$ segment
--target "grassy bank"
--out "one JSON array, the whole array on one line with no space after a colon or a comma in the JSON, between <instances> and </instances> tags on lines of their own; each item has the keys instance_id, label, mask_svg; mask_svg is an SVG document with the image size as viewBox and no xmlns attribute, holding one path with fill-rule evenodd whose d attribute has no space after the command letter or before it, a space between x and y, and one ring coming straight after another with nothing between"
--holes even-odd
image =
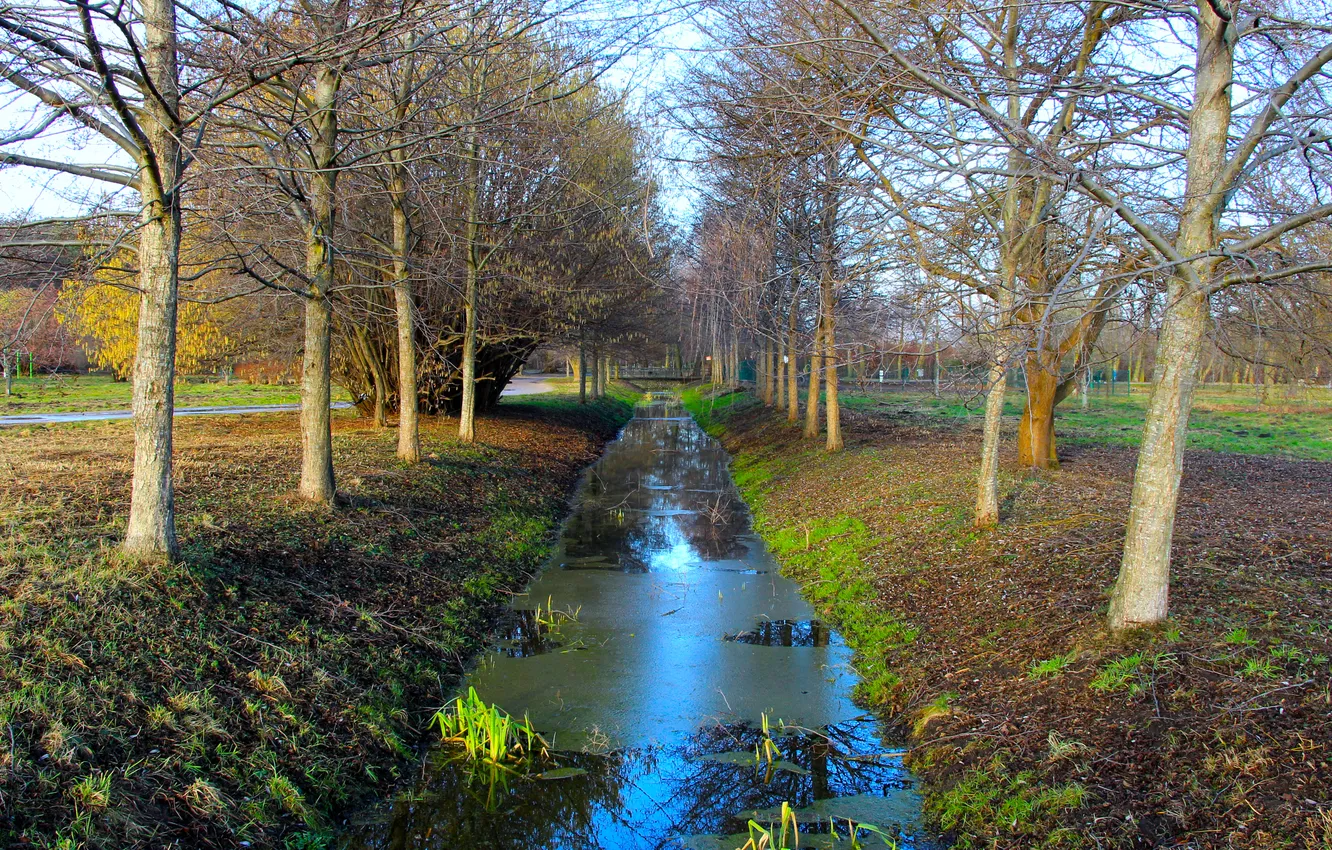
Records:
<instances>
[{"instance_id":1,"label":"grassy bank","mask_svg":"<svg viewBox=\"0 0 1332 850\"><path fill-rule=\"evenodd\" d=\"M713 398L695 389L685 401L733 454L736 480L755 511L756 525L787 570L859 651L864 700L901 721L913 744L908 763L927 780L927 815L964 848L1324 848L1332 846L1332 546L1332 465L1238 453L1188 452L1176 539L1172 619L1165 628L1115 640L1102 627L1107 594L1116 574L1132 474L1133 451L1108 440L1065 445L1063 470L1037 478L1017 471L1011 452L1003 458L1004 519L1000 528L979 534L970 527L970 509L980 441L977 421L887 407L846 411L847 451L830 456L743 394Z\"/></svg>"},{"instance_id":2,"label":"grassy bank","mask_svg":"<svg viewBox=\"0 0 1332 850\"><path fill-rule=\"evenodd\" d=\"M1299 459L1332 461L1332 391L1324 387L1273 385L1260 394L1253 387L1212 384L1199 388L1189 425L1188 448L1234 453L1281 456ZM1115 396L1094 391L1085 410L1076 398L1070 398L1057 408L1057 431L1061 445L1080 446L1109 445L1138 446L1149 395L1148 388L1138 384L1130 394L1119 384ZM963 400L949 392L936 399L928 390L895 388L889 383L881 390L871 383L862 389L848 384L841 401L849 409L881 415L904 414L944 419L974 419L983 415L979 397ZM1025 396L1021 390L1012 390L1006 396L1005 415L1013 429L1022 412Z\"/></svg>"},{"instance_id":3,"label":"grassy bank","mask_svg":"<svg viewBox=\"0 0 1332 850\"><path fill-rule=\"evenodd\" d=\"M146 567L124 562L114 549L123 532L131 449L130 425L122 422L0 431L0 847L319 847L336 811L388 786L412 754L427 711L440 705L495 616L543 559L576 478L630 413L630 396L621 394L583 407L566 394L508 400L478 424L480 445L457 444L454 420L427 420L422 429L425 462L409 468L394 460L395 436L344 413L335 417L334 445L341 505L333 511L310 508L292 498L300 459L295 415L198 418L176 423L177 505L185 556L177 565Z\"/></svg>"},{"instance_id":4,"label":"grassy bank","mask_svg":"<svg viewBox=\"0 0 1332 850\"><path fill-rule=\"evenodd\" d=\"M16 378L13 383L13 395L7 397L0 393L0 415L129 409L131 405L131 386L129 382L118 382L105 375L57 375ZM255 384L233 381L228 383L196 381L181 379L175 384L175 403L177 407L292 404L299 403L299 387L293 385ZM350 398L342 388L334 387L334 401L346 401Z\"/></svg>"}]
</instances>

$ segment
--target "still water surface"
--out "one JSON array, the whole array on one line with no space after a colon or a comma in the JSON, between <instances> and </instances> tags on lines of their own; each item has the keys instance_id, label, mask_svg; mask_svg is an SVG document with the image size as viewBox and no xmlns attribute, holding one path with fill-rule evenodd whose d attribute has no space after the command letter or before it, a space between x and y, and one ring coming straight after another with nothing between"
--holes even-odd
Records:
<instances>
[{"instance_id":1,"label":"still water surface","mask_svg":"<svg viewBox=\"0 0 1332 850\"><path fill-rule=\"evenodd\" d=\"M673 401L659 397L645 401L599 463L590 470L551 564L516 602L507 631L463 684L517 717L526 714L552 746L567 778L496 777L463 766L442 750L431 755L416 789L355 819L343 848L617 849L684 848L735 850L750 818L766 819L784 801L798 807L803 847L848 847L848 819L895 831L901 848L940 848L923 832L913 778L899 766L901 754L877 722L852 704L851 652L836 634L819 622L793 582L780 576L729 476L727 454ZM754 753L766 714L781 757L756 768ZM573 621L548 630L537 623L537 606L576 615ZM859 840L868 849L886 844L862 831Z\"/></svg>"}]
</instances>

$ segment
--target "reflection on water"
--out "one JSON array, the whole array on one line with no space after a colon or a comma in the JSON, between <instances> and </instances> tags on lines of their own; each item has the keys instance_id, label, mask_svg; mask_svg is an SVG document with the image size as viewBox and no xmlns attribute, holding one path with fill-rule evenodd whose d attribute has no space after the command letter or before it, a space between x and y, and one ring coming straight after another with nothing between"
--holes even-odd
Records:
<instances>
[{"instance_id":1,"label":"reflection on water","mask_svg":"<svg viewBox=\"0 0 1332 850\"><path fill-rule=\"evenodd\" d=\"M919 799L880 727L851 704L850 651L811 611L793 583L780 576L749 524L749 516L730 479L725 452L671 401L646 402L589 474L552 564L520 599L495 648L467 679L484 699L531 721L553 746L555 763L541 766L547 779L465 766L441 751L432 755L415 790L356 819L342 845L347 848L698 848L735 850L748 817L764 818L785 800L800 810L802 846L845 846L847 819L900 829L904 847L933 847L919 824ZM757 760L763 715L771 719L779 757ZM571 622L549 617L550 607L578 614ZM878 846L862 833L864 847Z\"/></svg>"}]
</instances>

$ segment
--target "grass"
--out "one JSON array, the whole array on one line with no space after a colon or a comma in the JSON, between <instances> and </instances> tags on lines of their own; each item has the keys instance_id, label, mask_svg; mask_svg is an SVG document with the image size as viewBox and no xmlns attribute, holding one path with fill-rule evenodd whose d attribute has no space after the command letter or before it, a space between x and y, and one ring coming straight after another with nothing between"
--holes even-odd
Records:
<instances>
[{"instance_id":1,"label":"grass","mask_svg":"<svg viewBox=\"0 0 1332 850\"><path fill-rule=\"evenodd\" d=\"M1332 461L1332 390L1319 387L1270 386L1265 398L1258 397L1251 387L1211 384L1199 388L1189 423L1188 448L1257 455L1273 455L1312 460ZM1056 408L1056 439L1065 444L1138 446L1149 392L1140 384L1129 395L1117 384L1118 395L1092 394L1088 410L1082 410L1077 397L1070 397ZM861 392L849 385L840 400L851 410L892 408L944 419L979 418L983 412L977 399L961 399L947 392L939 400L923 390ZM1012 421L1005 427L1013 428L1022 411L1024 394L1018 390L1007 393L1004 415Z\"/></svg>"},{"instance_id":2,"label":"grass","mask_svg":"<svg viewBox=\"0 0 1332 850\"><path fill-rule=\"evenodd\" d=\"M131 401L131 386L129 382L118 382L106 375L56 375L18 378L14 380L14 395L7 397L0 395L0 415L66 412L77 412L130 409ZM259 384L181 379L175 385L175 404L179 407L294 404L300 402L299 389L296 385ZM333 401L346 401L351 399L343 389L334 387Z\"/></svg>"},{"instance_id":3,"label":"grass","mask_svg":"<svg viewBox=\"0 0 1332 850\"><path fill-rule=\"evenodd\" d=\"M958 850L987 847L990 843L972 836L988 832L994 823L1004 824L1006 834L1021 841L1022 846L1041 849L1092 847L1091 842L1078 832L1062 825L1062 815L1083 806L1089 794L1082 784L1072 783L1051 787L1043 785L1034 773L1027 771L1013 772L999 755L980 766L972 769L957 783L928 799L926 811L941 828L959 837L953 846Z\"/></svg>"},{"instance_id":4,"label":"grass","mask_svg":"<svg viewBox=\"0 0 1332 850\"><path fill-rule=\"evenodd\" d=\"M574 482L631 412L625 391L588 406L567 395L508 401L478 424L479 444L456 443L456 419L423 421L424 462L408 468L395 459L396 435L343 412L334 417L334 444L341 505L333 510L308 507L293 497L300 460L295 415L201 417L176 424L177 513L184 557L170 566L124 561L115 547L123 534L132 445L129 422L107 422L0 431L0 774L0 846L110 848L271 846L318 847L336 812L387 786L398 775L457 674L530 573L543 562Z\"/></svg>"}]
</instances>

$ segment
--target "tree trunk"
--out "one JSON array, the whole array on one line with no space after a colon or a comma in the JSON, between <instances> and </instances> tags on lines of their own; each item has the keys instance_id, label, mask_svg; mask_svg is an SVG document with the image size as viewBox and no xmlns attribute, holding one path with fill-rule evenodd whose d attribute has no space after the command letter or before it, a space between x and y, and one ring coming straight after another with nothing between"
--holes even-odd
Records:
<instances>
[{"instance_id":1,"label":"tree trunk","mask_svg":"<svg viewBox=\"0 0 1332 850\"><path fill-rule=\"evenodd\" d=\"M806 403L806 415L803 436L809 439L817 438L820 428L820 381L823 370L822 355L822 317L820 317L815 327L809 362L809 378L808 395Z\"/></svg>"},{"instance_id":2,"label":"tree trunk","mask_svg":"<svg viewBox=\"0 0 1332 850\"><path fill-rule=\"evenodd\" d=\"M578 349L577 376L579 387L579 404L587 404L587 384L586 361L586 351L581 341Z\"/></svg>"},{"instance_id":3,"label":"tree trunk","mask_svg":"<svg viewBox=\"0 0 1332 850\"><path fill-rule=\"evenodd\" d=\"M331 397L330 351L331 307L330 300L334 271L333 238L336 184L337 100L341 74L330 66L320 66L317 70L311 121L313 136L311 148L314 170L310 180L310 230L307 241L306 271L309 283L305 301L305 331L301 394L302 468L298 493L303 499L331 504L336 496L332 457L330 403Z\"/></svg>"},{"instance_id":4,"label":"tree trunk","mask_svg":"<svg viewBox=\"0 0 1332 850\"><path fill-rule=\"evenodd\" d=\"M373 409L373 419L375 427L382 428L388 428L387 413L387 406L388 384L383 362L377 355L372 346L368 331L362 326L358 326L356 333L358 334L368 370L370 374L375 395Z\"/></svg>"},{"instance_id":5,"label":"tree trunk","mask_svg":"<svg viewBox=\"0 0 1332 850\"><path fill-rule=\"evenodd\" d=\"M1115 631L1165 620L1168 610L1170 554L1189 414L1197 378L1198 361L1208 313L1205 296L1197 292L1172 292L1172 305L1163 318L1157 352L1158 376L1149 403L1133 488L1124 551L1119 576L1113 592L1109 616L1110 627Z\"/></svg>"},{"instance_id":6,"label":"tree trunk","mask_svg":"<svg viewBox=\"0 0 1332 850\"><path fill-rule=\"evenodd\" d=\"M302 469L298 493L303 499L331 504L336 496L331 447L330 304L326 294L305 299L304 346L301 393Z\"/></svg>"},{"instance_id":7,"label":"tree trunk","mask_svg":"<svg viewBox=\"0 0 1332 850\"><path fill-rule=\"evenodd\" d=\"M827 422L827 434L826 451L831 452L841 451L844 445L840 427L840 415L838 393L839 383L837 370L838 362L835 346L835 324L833 290L833 283L829 280L825 280L822 288L823 308L823 340L826 383L825 399Z\"/></svg>"},{"instance_id":8,"label":"tree trunk","mask_svg":"<svg viewBox=\"0 0 1332 850\"><path fill-rule=\"evenodd\" d=\"M790 309L787 342L787 349L790 358L787 374L788 387L787 396L787 421L792 424L799 422L798 365L798 309L793 296L793 302Z\"/></svg>"},{"instance_id":9,"label":"tree trunk","mask_svg":"<svg viewBox=\"0 0 1332 850\"><path fill-rule=\"evenodd\" d=\"M1168 612L1170 554L1189 415L1194 394L1209 311L1206 285L1217 267L1216 257L1179 264L1169 282L1167 308L1163 317L1155 361L1153 391L1149 401L1135 476L1122 561L1109 609L1109 626L1115 631L1164 621ZM1233 44L1228 23L1220 18L1210 3L1198 2L1199 15L1194 104L1191 111L1187 177L1177 247L1178 255L1189 257L1205 253L1215 247L1218 211L1227 187L1215 185L1226 161L1231 114L1230 88L1233 78Z\"/></svg>"},{"instance_id":10,"label":"tree trunk","mask_svg":"<svg viewBox=\"0 0 1332 850\"><path fill-rule=\"evenodd\" d=\"M777 404L778 398L779 346L770 341L765 341L766 362L765 371L765 394L767 398L766 402L769 407Z\"/></svg>"},{"instance_id":11,"label":"tree trunk","mask_svg":"<svg viewBox=\"0 0 1332 850\"><path fill-rule=\"evenodd\" d=\"M786 406L787 372L787 366L789 359L786 347L779 330L777 337L775 362L776 366L775 375L775 405L778 411L784 410Z\"/></svg>"},{"instance_id":12,"label":"tree trunk","mask_svg":"<svg viewBox=\"0 0 1332 850\"><path fill-rule=\"evenodd\" d=\"M410 223L407 207L407 189L404 166L396 160L402 155L398 152L395 156L392 180L393 210L393 289L395 301L398 356L399 411L397 457L407 463L417 463L420 459L419 419L419 403L417 387L414 323L414 301L408 262L411 238Z\"/></svg>"},{"instance_id":13,"label":"tree trunk","mask_svg":"<svg viewBox=\"0 0 1332 850\"><path fill-rule=\"evenodd\" d=\"M177 554L172 473L172 437L181 207L180 186L182 164L178 123L179 97L175 5L167 0L145 0L142 7L145 39L144 64L156 96L146 98L141 117L152 159L140 162L141 225L139 247L139 284L141 289L132 393L135 446L130 509L123 551L140 559L171 559Z\"/></svg>"},{"instance_id":14,"label":"tree trunk","mask_svg":"<svg viewBox=\"0 0 1332 850\"><path fill-rule=\"evenodd\" d=\"M1035 353L1028 353L1026 370L1027 399L1019 430L1019 461L1022 466L1039 469L1053 469L1058 467L1054 430L1054 414L1060 377L1057 371L1053 371L1041 363Z\"/></svg>"},{"instance_id":15,"label":"tree trunk","mask_svg":"<svg viewBox=\"0 0 1332 850\"><path fill-rule=\"evenodd\" d=\"M464 309L465 324L462 363L462 391L459 416L459 437L463 443L471 443L475 441L477 317L477 304L480 267L478 252L479 225L478 220L480 169L480 155L473 126L469 128L466 148L469 158L464 195L464 207L466 218L464 225L465 254Z\"/></svg>"},{"instance_id":16,"label":"tree trunk","mask_svg":"<svg viewBox=\"0 0 1332 850\"><path fill-rule=\"evenodd\" d=\"M2 365L5 385L5 394L7 398L12 395L12 374L10 362L10 353L6 348L0 351L0 365Z\"/></svg>"},{"instance_id":17,"label":"tree trunk","mask_svg":"<svg viewBox=\"0 0 1332 850\"><path fill-rule=\"evenodd\" d=\"M459 419L459 437L465 443L475 442L476 374L476 347L477 343L476 312L476 272L474 263L469 261L465 291L465 324L462 363L462 392ZM469 246L469 251L474 257L474 253Z\"/></svg>"},{"instance_id":18,"label":"tree trunk","mask_svg":"<svg viewBox=\"0 0 1332 850\"><path fill-rule=\"evenodd\" d=\"M997 525L999 518L998 473L1002 415L1007 384L1005 363L1001 357L997 357L991 367L988 380L989 388L986 402L981 461L978 477L977 495L974 525L980 529Z\"/></svg>"}]
</instances>

